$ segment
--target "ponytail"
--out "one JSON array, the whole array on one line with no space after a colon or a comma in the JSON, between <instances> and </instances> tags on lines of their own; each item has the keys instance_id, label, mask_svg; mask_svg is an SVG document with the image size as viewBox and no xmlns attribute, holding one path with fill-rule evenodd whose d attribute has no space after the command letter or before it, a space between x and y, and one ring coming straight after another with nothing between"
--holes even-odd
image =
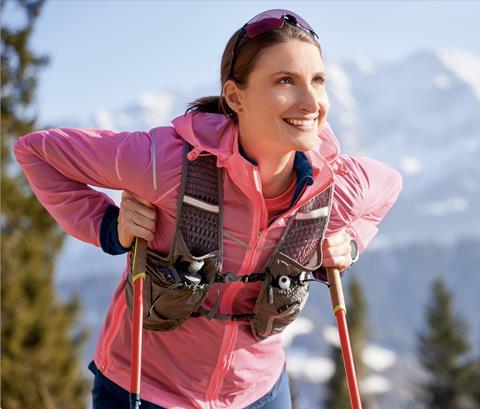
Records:
<instances>
[{"instance_id":1,"label":"ponytail","mask_svg":"<svg viewBox=\"0 0 480 409\"><path fill-rule=\"evenodd\" d=\"M192 102L188 103L188 107L185 112L185 116L189 111L196 112L206 112L211 113L222 114L226 116L234 122L237 123L237 116L235 112L229 107L225 100L223 96L209 96L203 97L197 99Z\"/></svg>"}]
</instances>

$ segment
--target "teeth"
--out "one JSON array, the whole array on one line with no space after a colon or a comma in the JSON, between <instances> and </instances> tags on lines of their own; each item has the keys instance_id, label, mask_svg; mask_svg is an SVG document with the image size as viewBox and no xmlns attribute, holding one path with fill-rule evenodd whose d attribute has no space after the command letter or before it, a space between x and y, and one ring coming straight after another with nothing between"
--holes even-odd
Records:
<instances>
[{"instance_id":1,"label":"teeth","mask_svg":"<svg viewBox=\"0 0 480 409\"><path fill-rule=\"evenodd\" d=\"M285 119L286 122L292 125L296 126L309 127L313 127L314 121L315 120L303 120L289 119Z\"/></svg>"}]
</instances>

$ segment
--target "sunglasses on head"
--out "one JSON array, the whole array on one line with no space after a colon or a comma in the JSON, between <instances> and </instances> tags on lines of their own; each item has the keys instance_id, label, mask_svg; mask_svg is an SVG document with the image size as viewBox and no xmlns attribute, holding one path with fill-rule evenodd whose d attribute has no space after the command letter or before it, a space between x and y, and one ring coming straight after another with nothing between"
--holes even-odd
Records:
<instances>
[{"instance_id":1,"label":"sunglasses on head","mask_svg":"<svg viewBox=\"0 0 480 409\"><path fill-rule=\"evenodd\" d=\"M239 43L245 34L250 38L254 38L259 35L268 31L282 27L285 22L294 25L303 29L318 39L318 35L314 31L310 25L301 17L295 13L284 9L273 9L261 13L251 19L243 26L234 46L232 56L229 73L229 78L233 78L233 68Z\"/></svg>"}]
</instances>

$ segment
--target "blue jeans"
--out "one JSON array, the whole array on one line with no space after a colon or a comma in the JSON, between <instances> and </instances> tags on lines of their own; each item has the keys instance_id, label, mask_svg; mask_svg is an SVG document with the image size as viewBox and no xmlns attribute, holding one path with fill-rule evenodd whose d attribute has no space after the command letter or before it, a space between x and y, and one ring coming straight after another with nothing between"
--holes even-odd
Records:
<instances>
[{"instance_id":1,"label":"blue jeans","mask_svg":"<svg viewBox=\"0 0 480 409\"><path fill-rule=\"evenodd\" d=\"M92 360L88 367L95 375L94 383L92 391L92 401L93 409L129 409L129 392L122 388L106 377L100 372ZM244 409L292 409L290 392L286 367L284 366L281 376L271 390L255 402ZM141 400L141 409L166 409L147 401Z\"/></svg>"}]
</instances>

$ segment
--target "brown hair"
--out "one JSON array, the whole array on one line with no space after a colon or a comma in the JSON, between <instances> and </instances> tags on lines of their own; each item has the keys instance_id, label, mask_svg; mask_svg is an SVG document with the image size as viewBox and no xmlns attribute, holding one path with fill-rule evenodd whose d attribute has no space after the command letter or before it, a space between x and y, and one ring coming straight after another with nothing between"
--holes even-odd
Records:
<instances>
[{"instance_id":1,"label":"brown hair","mask_svg":"<svg viewBox=\"0 0 480 409\"><path fill-rule=\"evenodd\" d=\"M236 112L229 107L223 94L223 85L228 79L232 79L240 89L245 89L248 85L248 80L251 73L254 69L256 63L269 47L296 39L315 45L322 56L320 44L315 39L315 38L303 29L286 22L281 28L265 32L252 39L244 35L237 47L237 53L232 73L233 78L229 78L229 72L233 50L236 41L241 32L241 29L237 30L228 41L222 56L221 65L221 89L220 96L210 96L198 98L194 101L189 103L185 115L190 111L195 112L201 112L220 113L225 115L237 125L238 119Z\"/></svg>"}]
</instances>

